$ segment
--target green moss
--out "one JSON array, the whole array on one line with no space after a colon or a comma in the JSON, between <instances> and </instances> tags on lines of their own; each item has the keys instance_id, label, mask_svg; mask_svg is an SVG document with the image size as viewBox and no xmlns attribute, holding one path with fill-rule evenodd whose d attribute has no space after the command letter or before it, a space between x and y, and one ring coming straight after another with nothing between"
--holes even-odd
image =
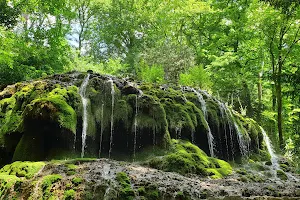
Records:
<instances>
[{"instance_id":1,"label":"green moss","mask_svg":"<svg viewBox=\"0 0 300 200\"><path fill-rule=\"evenodd\" d=\"M264 180L261 176L253 174L250 174L246 175L246 176L249 181L250 183L250 181L253 182L259 183L260 181L260 183L265 182L265 178Z\"/></svg>"},{"instance_id":2,"label":"green moss","mask_svg":"<svg viewBox=\"0 0 300 200\"><path fill-rule=\"evenodd\" d=\"M146 193L145 187L140 187L139 186L138 191L139 196L144 196Z\"/></svg>"},{"instance_id":3,"label":"green moss","mask_svg":"<svg viewBox=\"0 0 300 200\"><path fill-rule=\"evenodd\" d=\"M291 169L288 165L282 163L281 162L280 167L284 172L288 172L292 170Z\"/></svg>"},{"instance_id":4,"label":"green moss","mask_svg":"<svg viewBox=\"0 0 300 200\"><path fill-rule=\"evenodd\" d=\"M169 127L170 128L174 129L180 127L178 128L184 127L188 128L191 132L195 131L195 125L193 122L192 117L188 111L188 107L190 106L185 106L181 104L179 104L170 99L162 99L161 102L163 106L166 113L167 118Z\"/></svg>"},{"instance_id":5,"label":"green moss","mask_svg":"<svg viewBox=\"0 0 300 200\"><path fill-rule=\"evenodd\" d=\"M198 174L204 176L210 175L213 178L221 178L228 175L232 172L232 168L229 163L215 158L211 158L206 155L203 151L196 146L188 142L181 140L174 140L173 138L170 152L164 156L152 158L147 164L152 167L166 171L171 171L176 172L181 174L192 173Z\"/></svg>"},{"instance_id":6,"label":"green moss","mask_svg":"<svg viewBox=\"0 0 300 200\"><path fill-rule=\"evenodd\" d=\"M177 193L175 197L176 200L191 200L191 198L189 194L185 192L180 192L182 191L178 192Z\"/></svg>"},{"instance_id":7,"label":"green moss","mask_svg":"<svg viewBox=\"0 0 300 200\"><path fill-rule=\"evenodd\" d=\"M120 185L121 187L121 188L119 192L119 199L129 200L133 200L135 196L134 190L131 187L131 182L129 178L125 172L120 172L116 174L116 179Z\"/></svg>"},{"instance_id":8,"label":"green moss","mask_svg":"<svg viewBox=\"0 0 300 200\"><path fill-rule=\"evenodd\" d=\"M215 163L215 168L209 168L208 167L207 172L213 173L215 175L211 175L211 178L217 179L222 178L232 173L232 168L230 164L225 161L214 158L210 158L210 160L214 160L213 163Z\"/></svg>"},{"instance_id":9,"label":"green moss","mask_svg":"<svg viewBox=\"0 0 300 200\"><path fill-rule=\"evenodd\" d=\"M281 170L277 170L277 176L282 180L287 180L288 178L286 174Z\"/></svg>"},{"instance_id":10,"label":"green moss","mask_svg":"<svg viewBox=\"0 0 300 200\"><path fill-rule=\"evenodd\" d=\"M238 179L239 181L247 183L248 182L249 182L248 178L245 176L240 176Z\"/></svg>"},{"instance_id":11,"label":"green moss","mask_svg":"<svg viewBox=\"0 0 300 200\"><path fill-rule=\"evenodd\" d=\"M238 169L235 171L239 174L243 175L247 175L247 171L243 168L239 169Z\"/></svg>"},{"instance_id":12,"label":"green moss","mask_svg":"<svg viewBox=\"0 0 300 200\"><path fill-rule=\"evenodd\" d=\"M146 199L151 200L156 200L160 198L161 196L161 194L159 190L158 191L158 186L154 184L150 184L152 185L148 185L145 189L146 189L146 193L145 195Z\"/></svg>"},{"instance_id":13,"label":"green moss","mask_svg":"<svg viewBox=\"0 0 300 200\"><path fill-rule=\"evenodd\" d=\"M44 190L49 187L54 183L60 181L62 178L62 176L57 174L52 174L54 175L48 175L43 178L42 187L43 191Z\"/></svg>"},{"instance_id":14,"label":"green moss","mask_svg":"<svg viewBox=\"0 0 300 200\"><path fill-rule=\"evenodd\" d=\"M0 145L6 148L8 152L14 151L18 143L22 133L26 132L25 128L31 127L24 124L28 117L34 120L37 119L45 119L57 123L61 127L71 131L75 134L77 120L76 113L73 108L78 107L78 89L76 86L72 86L64 88L57 84L53 85L46 81L37 81L29 83L20 83L15 85L11 97L0 100ZM22 143L28 143L27 138L26 137ZM25 154L20 152L21 150L19 151L21 157ZM20 160L25 160L29 158L28 156ZM37 160L42 159L38 155ZM24 151L27 150L20 148ZM14 134L19 134L15 136Z\"/></svg>"},{"instance_id":15,"label":"green moss","mask_svg":"<svg viewBox=\"0 0 300 200\"><path fill-rule=\"evenodd\" d=\"M30 117L32 119L40 118L48 120L54 122L58 122L61 127L71 131L75 134L76 133L77 117L76 113L72 107L68 105L68 103L58 95L54 96L54 95L46 98L42 98L34 100L31 104L27 105L23 115L26 118Z\"/></svg>"},{"instance_id":16,"label":"green moss","mask_svg":"<svg viewBox=\"0 0 300 200\"><path fill-rule=\"evenodd\" d=\"M62 178L62 176L57 174L52 174L54 175L48 175L44 177L43 178L42 184L43 198L46 199L47 199L52 196L50 190L51 192L52 184L53 184L61 180Z\"/></svg>"},{"instance_id":17,"label":"green moss","mask_svg":"<svg viewBox=\"0 0 300 200\"><path fill-rule=\"evenodd\" d=\"M0 101L0 143L4 144L4 135L10 133L15 132L18 128L21 122L21 112L17 110L16 109L16 101L15 97L9 97L11 98L7 98Z\"/></svg>"},{"instance_id":18,"label":"green moss","mask_svg":"<svg viewBox=\"0 0 300 200\"><path fill-rule=\"evenodd\" d=\"M10 175L14 175L18 177L24 177L28 179L32 178L35 174L41 170L45 165L45 163L43 162L24 162L18 161L11 164L5 166L1 169L0 170L0 174Z\"/></svg>"},{"instance_id":19,"label":"green moss","mask_svg":"<svg viewBox=\"0 0 300 200\"><path fill-rule=\"evenodd\" d=\"M5 197L10 189L18 182L21 182L21 179L13 175L0 174L0 197Z\"/></svg>"},{"instance_id":20,"label":"green moss","mask_svg":"<svg viewBox=\"0 0 300 200\"><path fill-rule=\"evenodd\" d=\"M67 175L70 175L68 176L76 174L76 172L77 166L73 164L66 164L67 170Z\"/></svg>"},{"instance_id":21,"label":"green moss","mask_svg":"<svg viewBox=\"0 0 300 200\"><path fill-rule=\"evenodd\" d=\"M71 200L75 199L76 192L72 189L68 190L67 189L64 193L64 199L67 200Z\"/></svg>"},{"instance_id":22,"label":"green moss","mask_svg":"<svg viewBox=\"0 0 300 200\"><path fill-rule=\"evenodd\" d=\"M126 100L119 100L116 102L115 111L114 120L117 121L122 121L127 129L128 128L129 128L130 123L129 121L133 111L132 107L128 104Z\"/></svg>"},{"instance_id":23,"label":"green moss","mask_svg":"<svg viewBox=\"0 0 300 200\"><path fill-rule=\"evenodd\" d=\"M76 186L80 185L83 181L83 179L79 177L75 177L72 179L72 183Z\"/></svg>"}]
</instances>

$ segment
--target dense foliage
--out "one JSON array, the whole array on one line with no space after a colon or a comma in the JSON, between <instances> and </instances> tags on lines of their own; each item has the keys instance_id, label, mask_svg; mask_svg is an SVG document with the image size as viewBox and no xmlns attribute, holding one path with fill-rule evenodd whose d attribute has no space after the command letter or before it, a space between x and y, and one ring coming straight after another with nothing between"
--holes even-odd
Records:
<instances>
[{"instance_id":1,"label":"dense foliage","mask_svg":"<svg viewBox=\"0 0 300 200\"><path fill-rule=\"evenodd\" d=\"M0 0L0 88L12 83L71 70L84 70L91 69L95 71L123 76L131 76L146 82L183 84L206 89L231 105L238 111L259 121L272 135L272 140L290 157L296 156L300 151L300 103L299 88L300 72L299 68L300 38L300 6L298 0L184 0L165 1L127 0L56 0L44 1Z\"/></svg>"}]
</instances>

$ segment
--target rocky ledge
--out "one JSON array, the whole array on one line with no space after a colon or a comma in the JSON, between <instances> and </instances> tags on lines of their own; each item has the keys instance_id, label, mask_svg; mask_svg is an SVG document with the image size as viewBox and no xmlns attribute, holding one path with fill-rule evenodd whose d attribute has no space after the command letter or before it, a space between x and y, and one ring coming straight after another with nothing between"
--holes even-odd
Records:
<instances>
[{"instance_id":1,"label":"rocky ledge","mask_svg":"<svg viewBox=\"0 0 300 200\"><path fill-rule=\"evenodd\" d=\"M267 199L271 200L280 199L300 199L300 184L296 175L295 175L287 181L265 175L260 171L248 170L244 168L238 168L230 175L222 179L214 179L203 177L193 174L188 174L185 176L171 172L166 172L152 168L146 167L140 163L130 163L117 161L106 159L74 159L76 160L43 162L17 162L6 166L0 170L0 195L2 199L103 199L107 200L112 199L144 199L170 200L207 199L231 199L235 200L242 199Z\"/></svg>"}]
</instances>

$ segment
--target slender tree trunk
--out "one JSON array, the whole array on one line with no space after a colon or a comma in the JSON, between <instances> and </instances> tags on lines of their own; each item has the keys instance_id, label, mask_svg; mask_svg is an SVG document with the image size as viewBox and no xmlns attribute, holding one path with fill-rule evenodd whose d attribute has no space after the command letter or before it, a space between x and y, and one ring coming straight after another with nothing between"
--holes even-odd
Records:
<instances>
[{"instance_id":1,"label":"slender tree trunk","mask_svg":"<svg viewBox=\"0 0 300 200\"><path fill-rule=\"evenodd\" d=\"M282 75L283 62L282 53L283 42L284 32L285 28L282 28L280 32L280 37L278 49L278 55L279 53L278 60L278 71L276 79L277 79L276 89L277 99L277 124L279 140L279 144L282 151L284 148L283 137L283 133L282 120L283 122L282 115L282 79L281 81Z\"/></svg>"},{"instance_id":2,"label":"slender tree trunk","mask_svg":"<svg viewBox=\"0 0 300 200\"><path fill-rule=\"evenodd\" d=\"M78 49L79 53L78 51L78 57L81 57L82 41L82 34L80 31L78 41L79 42Z\"/></svg>"},{"instance_id":3,"label":"slender tree trunk","mask_svg":"<svg viewBox=\"0 0 300 200\"><path fill-rule=\"evenodd\" d=\"M258 107L257 118L258 122L261 122L262 105L262 72L260 72L258 76L258 82L257 87L258 85Z\"/></svg>"},{"instance_id":4,"label":"slender tree trunk","mask_svg":"<svg viewBox=\"0 0 300 200\"><path fill-rule=\"evenodd\" d=\"M279 56L278 70L277 81L276 87L277 93L277 114L278 116L277 121L278 121L277 124L279 140L280 148L282 149L284 148L283 137L282 119L282 91L281 76L283 64L282 62L282 58L283 57Z\"/></svg>"},{"instance_id":5,"label":"slender tree trunk","mask_svg":"<svg viewBox=\"0 0 300 200\"><path fill-rule=\"evenodd\" d=\"M276 83L277 79L276 81L276 73L275 64L275 60L272 50L271 52L271 56L272 72L272 79L274 82L272 85L272 110L275 111L276 109Z\"/></svg>"}]
</instances>

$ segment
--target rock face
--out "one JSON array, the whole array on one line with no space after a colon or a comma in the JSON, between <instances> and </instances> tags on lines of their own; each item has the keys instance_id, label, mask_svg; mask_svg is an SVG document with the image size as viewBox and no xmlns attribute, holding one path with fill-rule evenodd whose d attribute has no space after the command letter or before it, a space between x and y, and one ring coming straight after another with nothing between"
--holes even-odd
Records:
<instances>
[{"instance_id":1,"label":"rock face","mask_svg":"<svg viewBox=\"0 0 300 200\"><path fill-rule=\"evenodd\" d=\"M174 173L161 171L136 164L116 161L105 159L94 160L88 159L77 159L75 160L48 162L16 162L10 165L6 165L0 172L0 196L4 199L79 199L91 200L93 199L102 200L129 200L133 199L156 200L189 200L193 199L230 200L255 199L260 200L272 200L279 199L285 200L300 199L300 186L298 181L292 180L287 182L260 175L262 173L257 171L248 172L245 170L240 170L223 179L211 179L200 177L196 175L184 176ZM245 182L245 177L252 177Z\"/></svg>"},{"instance_id":2,"label":"rock face","mask_svg":"<svg viewBox=\"0 0 300 200\"><path fill-rule=\"evenodd\" d=\"M271 149L270 141L264 141L267 136L261 127L252 119L243 117L206 92L198 89L168 85L137 84L128 80L96 74L89 70L89 74L74 72L48 77L44 79L7 86L0 94L0 166L6 165L0 170L0 197L11 199L122 199L242 199L254 196L276 196L265 199L273 199L283 196L287 199L299 198L299 178L288 174L294 167L283 159L271 159L265 144ZM238 162L244 158L249 160L249 168L235 170L224 160ZM79 157L106 157L118 160L135 160L134 164L103 159L98 160L82 158L74 160L70 158ZM40 162L27 162L46 160L60 159L62 161ZM273 178L272 173L276 174L278 178Z\"/></svg>"},{"instance_id":3,"label":"rock face","mask_svg":"<svg viewBox=\"0 0 300 200\"><path fill-rule=\"evenodd\" d=\"M44 160L56 158L68 158L80 155L82 149L85 156L120 158L134 159L137 153L155 147L162 149L170 149L171 139L181 139L192 142L206 153L225 160L238 160L244 156L259 153L258 159L269 159L263 140L263 136L259 125L251 119L243 117L230 109L226 105L205 92L192 88L164 85L136 84L123 79L91 73L84 92L87 99L86 114L87 121L85 146L82 148L83 110L82 98L78 92L87 73L72 72L67 74L57 75L30 82L19 83L6 87L0 94L0 161L1 165L18 160Z\"/></svg>"}]
</instances>

